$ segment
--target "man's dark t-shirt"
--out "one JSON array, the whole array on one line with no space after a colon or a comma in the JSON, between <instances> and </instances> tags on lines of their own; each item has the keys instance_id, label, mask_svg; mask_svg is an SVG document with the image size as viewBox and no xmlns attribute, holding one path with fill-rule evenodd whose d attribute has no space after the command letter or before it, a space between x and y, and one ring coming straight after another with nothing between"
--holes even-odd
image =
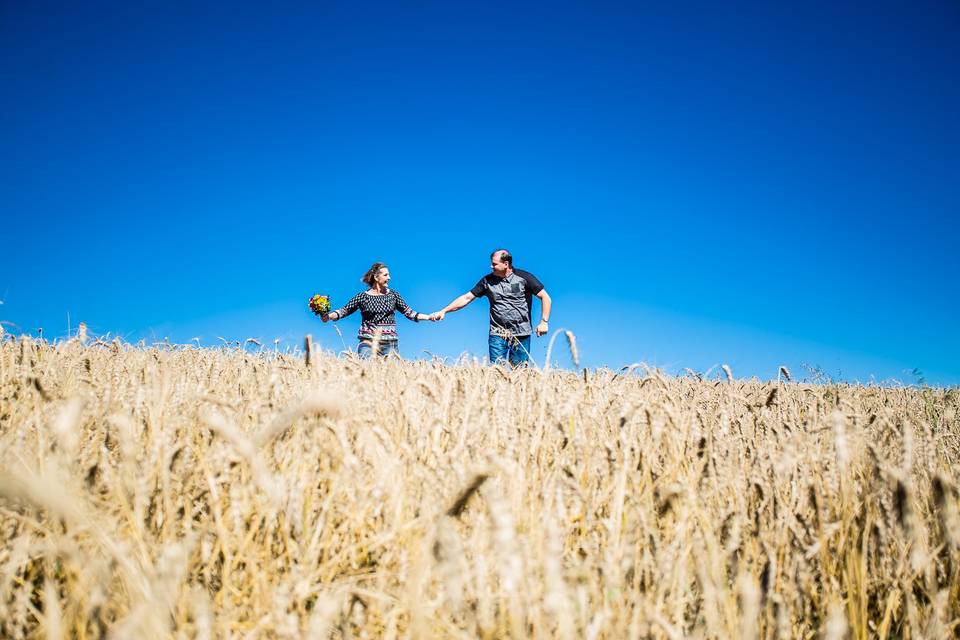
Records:
<instances>
[{"instance_id":1,"label":"man's dark t-shirt","mask_svg":"<svg viewBox=\"0 0 960 640\"><path fill-rule=\"evenodd\" d=\"M514 269L510 275L504 278L490 274L480 279L470 292L476 297L487 297L490 302L490 331L491 335L518 336L529 336L532 332L531 314L532 304L532 297L544 289L544 285L532 274L522 270Z\"/></svg>"}]
</instances>

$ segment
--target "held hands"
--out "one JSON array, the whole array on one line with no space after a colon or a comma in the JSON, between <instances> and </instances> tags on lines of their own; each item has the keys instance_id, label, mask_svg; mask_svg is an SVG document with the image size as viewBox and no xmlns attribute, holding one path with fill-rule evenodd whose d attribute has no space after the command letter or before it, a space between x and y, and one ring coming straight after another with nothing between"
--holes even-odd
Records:
<instances>
[{"instance_id":1,"label":"held hands","mask_svg":"<svg viewBox=\"0 0 960 640\"><path fill-rule=\"evenodd\" d=\"M535 330L537 336L539 337L545 335L548 331L548 325L547 321L541 320L537 326Z\"/></svg>"},{"instance_id":2,"label":"held hands","mask_svg":"<svg viewBox=\"0 0 960 640\"><path fill-rule=\"evenodd\" d=\"M445 316L445 311L438 311L430 314L429 319L433 322L438 322L443 320Z\"/></svg>"}]
</instances>

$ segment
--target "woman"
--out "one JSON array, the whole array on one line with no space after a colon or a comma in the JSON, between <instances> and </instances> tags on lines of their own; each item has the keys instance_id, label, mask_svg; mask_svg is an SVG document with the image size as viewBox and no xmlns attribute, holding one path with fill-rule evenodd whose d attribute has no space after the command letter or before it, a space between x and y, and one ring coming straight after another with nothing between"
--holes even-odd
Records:
<instances>
[{"instance_id":1,"label":"woman","mask_svg":"<svg viewBox=\"0 0 960 640\"><path fill-rule=\"evenodd\" d=\"M371 357L375 336L380 333L378 355L387 355L392 352L398 352L398 339L395 315L395 310L399 310L404 316L413 321L430 320L430 315L417 313L409 307L398 293L388 287L391 276L388 267L380 262L375 262L361 279L370 288L356 295L340 309L321 316L323 322L341 319L360 309L362 320L358 334L359 342L357 352L362 357Z\"/></svg>"}]
</instances>

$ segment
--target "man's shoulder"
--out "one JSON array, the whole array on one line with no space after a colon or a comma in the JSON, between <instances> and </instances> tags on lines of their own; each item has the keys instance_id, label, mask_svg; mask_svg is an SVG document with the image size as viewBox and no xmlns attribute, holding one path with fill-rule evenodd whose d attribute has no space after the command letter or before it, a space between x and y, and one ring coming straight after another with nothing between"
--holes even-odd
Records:
<instances>
[{"instance_id":1,"label":"man's shoulder","mask_svg":"<svg viewBox=\"0 0 960 640\"><path fill-rule=\"evenodd\" d=\"M528 282L534 285L538 285L542 286L541 281L533 274L527 271L518 269L514 269L514 274L518 276Z\"/></svg>"},{"instance_id":2,"label":"man's shoulder","mask_svg":"<svg viewBox=\"0 0 960 640\"><path fill-rule=\"evenodd\" d=\"M488 295L491 287L490 277L489 274L480 278L470 291L470 293L477 297Z\"/></svg>"},{"instance_id":3,"label":"man's shoulder","mask_svg":"<svg viewBox=\"0 0 960 640\"><path fill-rule=\"evenodd\" d=\"M514 274L523 279L525 282L529 292L537 296L544 288L544 285L536 276L529 272L524 270L515 269Z\"/></svg>"}]
</instances>

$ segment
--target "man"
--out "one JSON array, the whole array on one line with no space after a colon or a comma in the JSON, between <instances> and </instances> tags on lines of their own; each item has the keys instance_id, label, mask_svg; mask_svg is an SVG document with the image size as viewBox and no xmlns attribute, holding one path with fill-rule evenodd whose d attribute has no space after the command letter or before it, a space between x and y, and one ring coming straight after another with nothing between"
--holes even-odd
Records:
<instances>
[{"instance_id":1,"label":"man","mask_svg":"<svg viewBox=\"0 0 960 640\"><path fill-rule=\"evenodd\" d=\"M552 301L542 283L533 275L528 272L513 268L513 258L507 250L499 249L491 254L491 274L485 276L468 292L458 297L441 310L431 315L431 320L438 321L443 319L446 313L460 310L477 298L484 296L490 300L489 358L491 363L508 362L515 367L528 362L530 349L532 297L536 296L541 302L541 319L535 330L537 337L547 333Z\"/></svg>"}]
</instances>

